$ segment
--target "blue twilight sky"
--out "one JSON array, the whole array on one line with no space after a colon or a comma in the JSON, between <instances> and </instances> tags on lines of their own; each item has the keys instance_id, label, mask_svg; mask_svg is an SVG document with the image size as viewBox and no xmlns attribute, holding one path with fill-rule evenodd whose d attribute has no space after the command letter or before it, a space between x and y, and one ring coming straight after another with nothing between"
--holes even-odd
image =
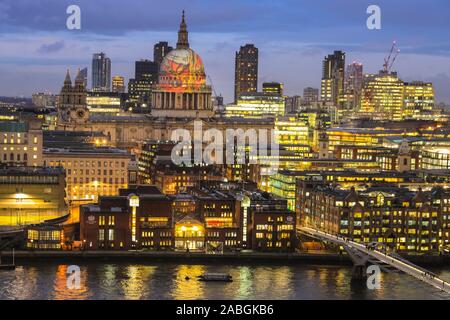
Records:
<instances>
[{"instance_id":1,"label":"blue twilight sky","mask_svg":"<svg viewBox=\"0 0 450 320\"><path fill-rule=\"evenodd\" d=\"M283 81L287 95L301 94L305 86L319 87L323 57L334 50L344 50L347 54L347 63L356 60L364 63L364 72L373 73L380 69L393 39L398 42L401 52L394 67L404 81L421 80L434 82L438 101L450 102L450 1L444 0L216 0L0 0L0 95L30 95L36 91L59 92L67 68L90 67L92 53L103 51L112 59L112 74L133 77L135 60L143 58L153 59L153 44L164 39L175 46L181 11L185 8L191 47L200 54L217 93L221 93L227 102L233 100L234 66L234 53L244 43L253 43L260 49L259 86L265 81ZM81 7L82 30L70 31L66 29L66 8L73 3ZM366 26L367 7L372 4L380 5L382 15L382 30L368 30Z\"/></svg>"}]
</instances>

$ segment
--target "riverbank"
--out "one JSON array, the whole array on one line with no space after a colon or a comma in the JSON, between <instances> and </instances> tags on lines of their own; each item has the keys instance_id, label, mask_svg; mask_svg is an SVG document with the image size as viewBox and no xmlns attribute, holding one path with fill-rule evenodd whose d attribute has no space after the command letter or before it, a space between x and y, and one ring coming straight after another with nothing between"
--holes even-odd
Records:
<instances>
[{"instance_id":1,"label":"riverbank","mask_svg":"<svg viewBox=\"0 0 450 320\"><path fill-rule=\"evenodd\" d=\"M328 265L352 265L351 259L345 254L341 255L333 252L285 253L247 252L231 252L220 254L215 254L176 252L131 251L15 251L15 258L17 262L22 263L26 261L35 260L78 261L126 261L147 262L170 261L189 263L203 262L232 263L246 263L250 262L267 263L319 264ZM426 266L435 266L450 265L450 258L434 255L430 256L422 255L404 255L405 258L414 263ZM11 259L11 252L2 251L2 257L5 262Z\"/></svg>"},{"instance_id":2,"label":"riverbank","mask_svg":"<svg viewBox=\"0 0 450 320\"><path fill-rule=\"evenodd\" d=\"M346 255L341 255L334 253L275 253L253 252L232 252L220 254L215 254L176 252L129 251L15 251L15 257L16 261L21 263L25 261L35 260L80 261L123 261L150 262L169 261L189 263L193 263L197 262L201 263L208 262L246 263L251 262L274 263L290 263L323 264L351 265L351 259ZM2 252L3 260L8 260L11 256L11 252Z\"/></svg>"}]
</instances>

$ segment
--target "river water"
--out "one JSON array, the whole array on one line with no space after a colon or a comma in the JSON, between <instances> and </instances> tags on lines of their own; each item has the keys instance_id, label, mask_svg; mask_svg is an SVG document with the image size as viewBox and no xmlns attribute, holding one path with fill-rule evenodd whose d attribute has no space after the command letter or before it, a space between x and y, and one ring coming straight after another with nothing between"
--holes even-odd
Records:
<instances>
[{"instance_id":1,"label":"river water","mask_svg":"<svg viewBox=\"0 0 450 320\"><path fill-rule=\"evenodd\" d=\"M163 262L144 264L90 262L80 264L80 289L67 289L67 271L68 265L54 262L36 262L18 266L15 271L0 271L0 299L152 299L328 299L445 299L449 298L436 290L404 274L398 273L383 273L381 277L381 288L377 290L370 290L361 285L350 285L351 268L347 266L334 266L293 264L289 265L259 264L226 265L222 264L184 264ZM230 283L197 282L196 277L205 272L226 272L233 276L234 281ZM450 279L450 268L432 271L445 279ZM192 279L186 280L186 275Z\"/></svg>"}]
</instances>

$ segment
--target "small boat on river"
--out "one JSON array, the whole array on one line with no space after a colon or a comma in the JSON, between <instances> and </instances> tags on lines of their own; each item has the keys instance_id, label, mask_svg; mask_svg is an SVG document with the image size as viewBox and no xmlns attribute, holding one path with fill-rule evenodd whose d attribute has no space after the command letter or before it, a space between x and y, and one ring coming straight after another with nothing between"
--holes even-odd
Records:
<instances>
[{"instance_id":1,"label":"small boat on river","mask_svg":"<svg viewBox=\"0 0 450 320\"><path fill-rule=\"evenodd\" d=\"M199 281L208 281L227 282L232 282L232 276L228 274L224 273L204 273L198 277Z\"/></svg>"}]
</instances>

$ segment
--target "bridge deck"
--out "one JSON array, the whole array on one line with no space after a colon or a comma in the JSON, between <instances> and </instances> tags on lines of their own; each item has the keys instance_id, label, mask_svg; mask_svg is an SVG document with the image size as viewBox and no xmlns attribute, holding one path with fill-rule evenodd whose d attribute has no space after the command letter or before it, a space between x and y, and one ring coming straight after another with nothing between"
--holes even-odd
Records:
<instances>
[{"instance_id":1,"label":"bridge deck","mask_svg":"<svg viewBox=\"0 0 450 320\"><path fill-rule=\"evenodd\" d=\"M299 227L298 231L307 235L318 238L355 249L367 255L393 267L407 274L440 290L450 294L450 283L433 275L431 272L426 271L426 269L419 267L402 258L398 258L386 253L376 250L368 250L365 245L352 241L342 237L325 233L321 231L305 227Z\"/></svg>"}]
</instances>

